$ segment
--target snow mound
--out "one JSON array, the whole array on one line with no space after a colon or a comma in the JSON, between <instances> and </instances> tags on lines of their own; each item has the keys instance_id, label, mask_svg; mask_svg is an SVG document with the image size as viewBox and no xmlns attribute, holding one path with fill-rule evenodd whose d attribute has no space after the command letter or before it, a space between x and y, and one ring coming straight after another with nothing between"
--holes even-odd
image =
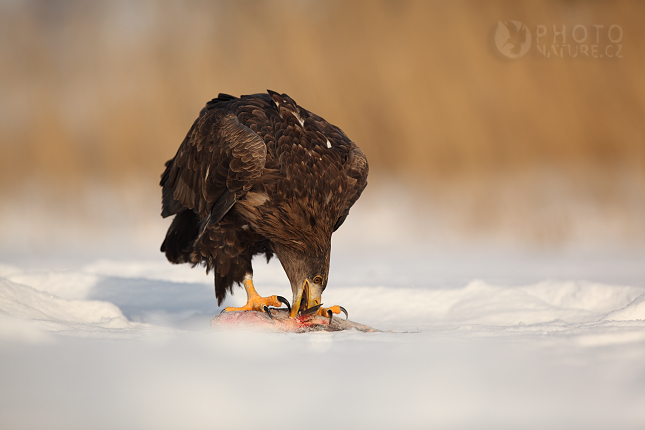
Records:
<instances>
[{"instance_id":1,"label":"snow mound","mask_svg":"<svg viewBox=\"0 0 645 430\"><path fill-rule=\"evenodd\" d=\"M565 281L549 280L522 286L502 286L476 280L456 288L369 286L345 287L337 284L327 289L323 298L325 305L339 304L348 309L351 319L385 331L453 330L491 333L500 328L527 331L570 328L593 323L644 319L645 287L611 285L582 281ZM94 332L97 336L112 335L119 330L125 333L156 328L208 330L210 318L219 313L212 291L212 284L186 282L193 280L180 271L163 270L154 262L113 262L102 260L76 270L60 271L28 271L9 266L0 267L6 278L0 284L0 313L36 322L40 328L74 334ZM242 305L243 295L239 294L230 297L224 305ZM267 293L286 294L265 283L262 289Z\"/></svg>"},{"instance_id":2,"label":"snow mound","mask_svg":"<svg viewBox=\"0 0 645 430\"><path fill-rule=\"evenodd\" d=\"M635 299L629 304L623 308L609 313L603 320L610 321L622 321L641 320L645 320L645 293Z\"/></svg>"},{"instance_id":3,"label":"snow mound","mask_svg":"<svg viewBox=\"0 0 645 430\"><path fill-rule=\"evenodd\" d=\"M140 331L145 325L131 322L126 318L117 306L109 302L93 300L71 300L58 297L49 293L37 290L31 287L0 278L0 314L13 318L4 318L1 323L5 326L2 332L7 333L7 324L15 324L16 319L30 322L30 326L45 330L55 332L69 332L81 335L96 333L108 334L118 332L133 332Z\"/></svg>"},{"instance_id":4,"label":"snow mound","mask_svg":"<svg viewBox=\"0 0 645 430\"><path fill-rule=\"evenodd\" d=\"M27 285L39 291L51 294L58 297L66 299L86 299L89 293L99 280L98 276L92 274L75 271L38 271L34 272L29 272L15 273L11 276L7 276L7 279L17 284Z\"/></svg>"},{"instance_id":5,"label":"snow mound","mask_svg":"<svg viewBox=\"0 0 645 430\"><path fill-rule=\"evenodd\" d=\"M607 285L588 282L560 281L546 281L527 286L513 287L491 285L482 281L473 281L464 287L427 289L419 288L358 287L330 289L325 298L326 302L342 303L354 318L369 325L384 329L409 330L437 327L456 327L470 325L510 327L557 322L571 324L598 321L611 312L622 308L644 293L645 288L641 287Z\"/></svg>"}]
</instances>

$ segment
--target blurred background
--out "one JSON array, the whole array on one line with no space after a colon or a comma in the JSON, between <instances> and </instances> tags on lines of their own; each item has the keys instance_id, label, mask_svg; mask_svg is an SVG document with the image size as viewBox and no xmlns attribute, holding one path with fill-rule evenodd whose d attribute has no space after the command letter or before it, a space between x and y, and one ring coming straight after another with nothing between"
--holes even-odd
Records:
<instances>
[{"instance_id":1,"label":"blurred background","mask_svg":"<svg viewBox=\"0 0 645 430\"><path fill-rule=\"evenodd\" d=\"M370 163L370 184L335 240L338 247L406 246L410 243L430 249L535 249L547 252L608 249L633 255L645 247L645 35L643 2L575 1L526 2L512 1L299 1L8 1L0 2L0 259L53 258L66 254L87 256L156 255L170 220L161 220L159 179L165 161L172 157L202 106L220 92L238 95L273 90L289 94L296 102L342 128L365 151ZM493 41L498 22L522 21L533 35L533 44L522 58L509 59L497 52ZM620 45L620 57L544 56L537 46L558 52L562 44L575 47L583 32L570 33L577 24L586 28L586 45ZM537 25L546 25L547 34L536 41ZM619 25L623 35L606 33L611 25ZM556 34L565 25L564 36Z\"/></svg>"}]
</instances>

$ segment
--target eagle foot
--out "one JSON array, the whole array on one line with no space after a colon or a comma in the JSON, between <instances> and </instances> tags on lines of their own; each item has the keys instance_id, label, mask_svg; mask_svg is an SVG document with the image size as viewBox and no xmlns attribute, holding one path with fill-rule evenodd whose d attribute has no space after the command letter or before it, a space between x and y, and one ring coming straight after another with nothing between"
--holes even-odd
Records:
<instances>
[{"instance_id":1,"label":"eagle foot","mask_svg":"<svg viewBox=\"0 0 645 430\"><path fill-rule=\"evenodd\" d=\"M281 296L274 296L278 299L277 300L286 305L288 309L287 312L289 313L291 309L290 303L289 303L287 299ZM264 312L273 320L273 317L270 311L270 309L276 309L274 308L270 308L264 304L263 308Z\"/></svg>"},{"instance_id":2,"label":"eagle foot","mask_svg":"<svg viewBox=\"0 0 645 430\"><path fill-rule=\"evenodd\" d=\"M271 318L273 318L270 312L270 306L277 308L281 307L282 303L286 304L289 312L290 310L290 304L284 297L275 295L268 297L262 297L258 295L255 295L250 297L245 305L241 307L227 307L220 313L226 312L245 311L249 310L267 313Z\"/></svg>"},{"instance_id":3,"label":"eagle foot","mask_svg":"<svg viewBox=\"0 0 645 430\"><path fill-rule=\"evenodd\" d=\"M337 305L336 305L329 308L323 308L321 307L318 311L318 313L322 316L328 316L329 320L328 323L330 326L332 322L332 318L333 314L340 314L340 311L344 313L346 317L346 320L348 320L348 313L344 307Z\"/></svg>"},{"instance_id":4,"label":"eagle foot","mask_svg":"<svg viewBox=\"0 0 645 430\"><path fill-rule=\"evenodd\" d=\"M243 284L247 294L247 303L241 307L226 307L221 313L226 312L245 311L249 310L261 312L266 312L271 319L273 319L269 306L273 306L279 308L283 304L285 304L290 312L290 304L286 298L274 295L269 297L261 297L256 291L250 276L245 279Z\"/></svg>"}]
</instances>

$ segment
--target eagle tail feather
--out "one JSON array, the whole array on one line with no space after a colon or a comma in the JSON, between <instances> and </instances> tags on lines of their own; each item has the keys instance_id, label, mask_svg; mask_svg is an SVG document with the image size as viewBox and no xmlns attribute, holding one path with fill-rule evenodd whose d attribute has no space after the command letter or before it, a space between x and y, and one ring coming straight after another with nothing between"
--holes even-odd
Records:
<instances>
[{"instance_id":1,"label":"eagle tail feather","mask_svg":"<svg viewBox=\"0 0 645 430\"><path fill-rule=\"evenodd\" d=\"M178 213L175 217L169 228L164 241L161 246L161 252L165 253L168 260L172 263L176 264L192 262L191 256L192 246L199 232L199 221L197 215L191 210L186 209Z\"/></svg>"}]
</instances>

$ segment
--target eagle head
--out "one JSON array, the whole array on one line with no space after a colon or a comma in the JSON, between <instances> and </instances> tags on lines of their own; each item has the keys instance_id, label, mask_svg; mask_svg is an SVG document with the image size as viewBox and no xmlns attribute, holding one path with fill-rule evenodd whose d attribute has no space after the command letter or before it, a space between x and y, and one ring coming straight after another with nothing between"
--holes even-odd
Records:
<instances>
[{"instance_id":1,"label":"eagle head","mask_svg":"<svg viewBox=\"0 0 645 430\"><path fill-rule=\"evenodd\" d=\"M277 246L275 251L289 279L292 288L293 298L290 317L295 318L299 312L321 305L321 296L326 287L328 279L331 245L330 239L326 245L320 246L305 246L306 250L299 246L297 247Z\"/></svg>"}]
</instances>

